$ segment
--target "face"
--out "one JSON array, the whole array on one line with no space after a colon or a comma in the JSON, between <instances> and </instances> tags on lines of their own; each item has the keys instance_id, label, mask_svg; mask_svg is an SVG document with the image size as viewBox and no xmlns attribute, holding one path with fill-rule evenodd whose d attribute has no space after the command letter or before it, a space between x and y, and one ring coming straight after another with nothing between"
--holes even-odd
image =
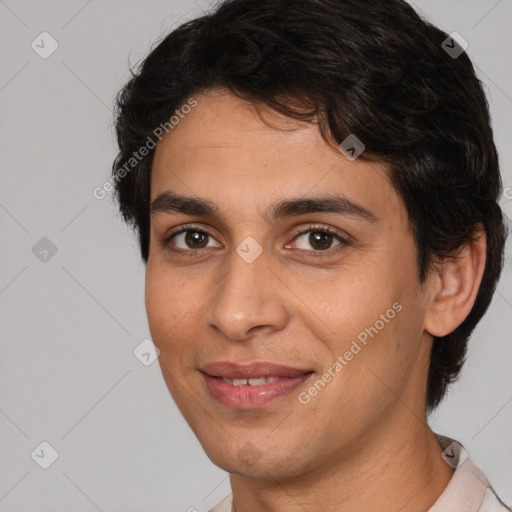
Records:
<instances>
[{"instance_id":1,"label":"face","mask_svg":"<svg viewBox=\"0 0 512 512\"><path fill-rule=\"evenodd\" d=\"M152 205L150 246L146 277L146 308L153 341L160 351L159 364L172 397L212 461L228 472L265 478L269 473L280 478L301 474L354 455L388 425L406 424L413 410L423 410L430 338L423 330L427 292L419 285L416 252L403 203L386 178L385 168L380 164L348 159L342 152L327 145L315 125L300 122L263 110L264 123L253 106L227 93L211 92L195 96L199 104L157 145L150 184Z\"/></svg>"}]
</instances>

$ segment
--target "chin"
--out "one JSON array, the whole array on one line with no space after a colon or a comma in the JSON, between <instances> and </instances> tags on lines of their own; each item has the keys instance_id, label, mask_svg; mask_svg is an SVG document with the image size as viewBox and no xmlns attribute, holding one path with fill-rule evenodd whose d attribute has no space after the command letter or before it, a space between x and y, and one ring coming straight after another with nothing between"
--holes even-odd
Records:
<instances>
[{"instance_id":1,"label":"chin","mask_svg":"<svg viewBox=\"0 0 512 512\"><path fill-rule=\"evenodd\" d=\"M214 465L229 473L257 479L269 480L269 478L284 479L306 472L310 469L304 457L303 446L300 455L298 448L291 448L283 443L276 447L266 439L267 444L263 445L266 433L256 447L255 443L250 440L238 442L228 436L230 439L227 445L221 444L216 440L212 440L211 444L207 442L201 443L205 452Z\"/></svg>"}]
</instances>

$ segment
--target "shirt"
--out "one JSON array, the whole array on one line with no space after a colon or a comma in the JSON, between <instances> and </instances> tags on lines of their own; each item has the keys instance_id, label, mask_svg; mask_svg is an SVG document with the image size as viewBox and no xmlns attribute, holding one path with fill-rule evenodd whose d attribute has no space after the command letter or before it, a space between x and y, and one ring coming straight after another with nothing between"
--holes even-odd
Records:
<instances>
[{"instance_id":1,"label":"shirt","mask_svg":"<svg viewBox=\"0 0 512 512\"><path fill-rule=\"evenodd\" d=\"M498 497L485 476L470 460L467 452L461 444L448 437L439 434L435 434L438 441L443 449L442 458L455 469L451 479L444 491L428 512L499 512L512 511L512 508L507 507ZM208 512L234 512L232 501L232 494L230 494Z\"/></svg>"}]
</instances>

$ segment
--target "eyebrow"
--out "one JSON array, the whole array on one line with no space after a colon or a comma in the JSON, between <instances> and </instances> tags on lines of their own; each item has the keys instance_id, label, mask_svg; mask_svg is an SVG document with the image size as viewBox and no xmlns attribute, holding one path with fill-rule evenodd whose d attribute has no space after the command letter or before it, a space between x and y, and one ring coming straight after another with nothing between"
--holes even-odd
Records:
<instances>
[{"instance_id":1,"label":"eyebrow","mask_svg":"<svg viewBox=\"0 0 512 512\"><path fill-rule=\"evenodd\" d=\"M378 222L378 217L368 209L342 195L326 195L316 197L289 199L283 200L271 206L266 212L266 216L274 220L278 220L285 217L316 213L331 213L356 217L372 223ZM216 218L220 218L221 216L216 204L206 199L180 195L170 191L161 192L151 203L150 210L151 215L158 213L180 213L188 215L204 216Z\"/></svg>"}]
</instances>

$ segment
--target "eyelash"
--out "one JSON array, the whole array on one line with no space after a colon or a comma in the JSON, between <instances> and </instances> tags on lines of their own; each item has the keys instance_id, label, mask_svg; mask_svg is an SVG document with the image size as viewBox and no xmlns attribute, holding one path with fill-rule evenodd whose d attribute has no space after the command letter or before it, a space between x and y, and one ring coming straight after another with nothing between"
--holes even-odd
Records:
<instances>
[{"instance_id":1,"label":"eyelash","mask_svg":"<svg viewBox=\"0 0 512 512\"><path fill-rule=\"evenodd\" d=\"M346 246L350 245L349 241L343 237L335 230L327 226L315 224L309 224L307 228L296 233L293 237L292 241L294 241L298 238L308 233L326 233L332 235L334 239L340 242L339 245L329 249L323 250L305 250L297 249L297 251L304 252L309 256L316 258L325 258L336 254Z\"/></svg>"},{"instance_id":2,"label":"eyelash","mask_svg":"<svg viewBox=\"0 0 512 512\"><path fill-rule=\"evenodd\" d=\"M292 241L310 232L321 233L326 233L331 235L341 243L333 248L322 250L306 250L296 249L299 251L308 253L311 256L315 258L324 258L332 255L350 244L348 240L340 235L337 231L325 226L314 224L310 224L307 229L299 231L293 236ZM162 239L162 245L170 251L174 253L189 254L195 256L201 256L209 248L199 249L191 249L187 250L183 249L177 249L171 248L171 239L177 235L191 231L203 234L213 238L207 231L192 224L185 224L187 225L182 225L180 229L171 233Z\"/></svg>"}]
</instances>

